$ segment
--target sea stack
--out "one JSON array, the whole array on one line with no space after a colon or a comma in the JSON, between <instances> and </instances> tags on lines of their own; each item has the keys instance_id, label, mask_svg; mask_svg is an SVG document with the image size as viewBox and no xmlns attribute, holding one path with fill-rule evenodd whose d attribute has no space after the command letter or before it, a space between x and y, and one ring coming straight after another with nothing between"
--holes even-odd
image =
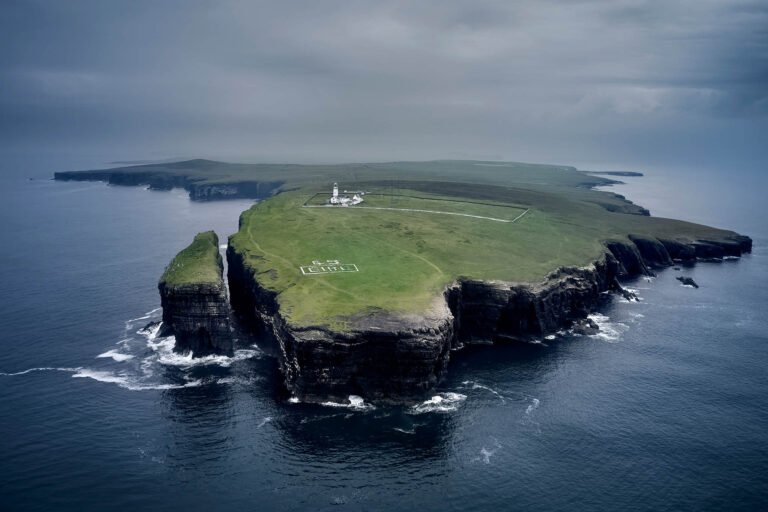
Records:
<instances>
[{"instance_id":1,"label":"sea stack","mask_svg":"<svg viewBox=\"0 0 768 512\"><path fill-rule=\"evenodd\" d=\"M233 350L227 295L223 275L223 263L218 248L218 236L212 231L197 234L189 246L177 254L167 267L158 284L163 312L162 334L176 336L175 352L190 353L195 357L213 354L231 354Z\"/></svg>"}]
</instances>

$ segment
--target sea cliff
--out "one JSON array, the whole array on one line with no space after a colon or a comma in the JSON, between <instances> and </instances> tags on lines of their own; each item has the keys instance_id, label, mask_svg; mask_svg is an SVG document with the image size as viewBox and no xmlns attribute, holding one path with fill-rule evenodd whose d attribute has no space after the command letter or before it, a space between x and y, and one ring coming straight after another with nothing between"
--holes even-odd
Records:
<instances>
[{"instance_id":1,"label":"sea cliff","mask_svg":"<svg viewBox=\"0 0 768 512\"><path fill-rule=\"evenodd\" d=\"M449 285L425 315L399 315L376 311L350 320L344 331L318 326L293 326L281 313L277 295L260 285L258 275L247 265L245 257L231 243L227 251L229 283L232 305L236 312L260 334L270 338L277 344L279 361L287 389L298 399L306 401L342 400L353 393L375 401L401 402L421 399L441 381L445 374L452 349L464 344L531 340L571 326L595 310L605 292L623 292L619 279L651 274L655 269L681 262L737 256L751 251L751 239L733 233L718 239L702 240L660 240L650 237L630 236L624 239L606 241L603 256L587 267L563 267L549 274L543 282L536 284L460 279Z\"/></svg>"},{"instance_id":2,"label":"sea cliff","mask_svg":"<svg viewBox=\"0 0 768 512\"><path fill-rule=\"evenodd\" d=\"M188 191L190 199L196 201L207 201L244 198L249 199L262 199L270 197L285 183L281 180L269 179L244 179L228 178L224 181L211 181L208 176L197 175L192 170L206 169L216 162L199 159L160 165L144 165L113 169L55 172L54 179L60 181L102 181L114 186L145 186L152 190L170 190L174 188L182 188Z\"/></svg>"},{"instance_id":3,"label":"sea cliff","mask_svg":"<svg viewBox=\"0 0 768 512\"><path fill-rule=\"evenodd\" d=\"M223 262L218 250L218 238L213 231L196 235L192 244L177 255L166 269L158 285L163 310L161 335L174 335L176 339L175 350L182 353L190 353L196 357L211 354L231 354L233 350L230 323L230 312L223 275Z\"/></svg>"}]
</instances>

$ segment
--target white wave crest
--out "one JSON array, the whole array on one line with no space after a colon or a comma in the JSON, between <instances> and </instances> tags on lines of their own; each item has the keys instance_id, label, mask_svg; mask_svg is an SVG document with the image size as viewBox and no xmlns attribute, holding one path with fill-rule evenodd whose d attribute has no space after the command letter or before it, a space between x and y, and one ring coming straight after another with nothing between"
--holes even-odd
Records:
<instances>
[{"instance_id":1,"label":"white wave crest","mask_svg":"<svg viewBox=\"0 0 768 512\"><path fill-rule=\"evenodd\" d=\"M472 389L479 389L487 391L494 395L502 401L502 403L506 403L506 399L502 394L490 387L472 381Z\"/></svg>"},{"instance_id":2,"label":"white wave crest","mask_svg":"<svg viewBox=\"0 0 768 512\"><path fill-rule=\"evenodd\" d=\"M321 405L329 407L333 407L348 408L353 410L364 411L369 410L373 410L376 408L371 404L366 404L363 398L359 396L355 395L349 395L348 399L348 403L342 403L334 402L330 401L324 402L323 401Z\"/></svg>"},{"instance_id":3,"label":"white wave crest","mask_svg":"<svg viewBox=\"0 0 768 512\"><path fill-rule=\"evenodd\" d=\"M262 427L268 423L272 421L272 417L268 416L267 415L257 426L257 428L261 428Z\"/></svg>"},{"instance_id":4,"label":"white wave crest","mask_svg":"<svg viewBox=\"0 0 768 512\"><path fill-rule=\"evenodd\" d=\"M611 343L619 341L624 333L629 329L629 326L625 324L617 322L611 322L607 316L598 313L587 316L599 326L599 330L596 334L588 335L592 338Z\"/></svg>"},{"instance_id":5,"label":"white wave crest","mask_svg":"<svg viewBox=\"0 0 768 512\"><path fill-rule=\"evenodd\" d=\"M188 388L202 386L203 380L193 380L183 384L159 384L143 383L134 377L123 373L118 374L106 371L87 369L81 369L71 377L76 378L89 378L100 382L116 384L121 387L132 391L153 390L166 390Z\"/></svg>"},{"instance_id":6,"label":"white wave crest","mask_svg":"<svg viewBox=\"0 0 768 512\"><path fill-rule=\"evenodd\" d=\"M0 376L16 376L25 375L33 372L52 371L70 372L73 373L81 370L81 367L72 368L62 367L37 367L15 372L0 372Z\"/></svg>"},{"instance_id":7,"label":"white wave crest","mask_svg":"<svg viewBox=\"0 0 768 512\"><path fill-rule=\"evenodd\" d=\"M536 398L532 398L532 402L527 407L525 413L526 415L530 415L532 412L538 408L540 404L540 400Z\"/></svg>"},{"instance_id":8,"label":"white wave crest","mask_svg":"<svg viewBox=\"0 0 768 512\"><path fill-rule=\"evenodd\" d=\"M241 349L235 350L233 356L217 355L212 355L200 357L193 357L192 353L178 353L174 351L176 341L175 336L157 337L161 325L159 324L146 331L139 331L140 334L146 337L146 344L156 355L157 362L163 365L184 368L199 366L217 365L223 367L230 367L233 363L249 359L261 357L263 354L255 344L249 349Z\"/></svg>"},{"instance_id":9,"label":"white wave crest","mask_svg":"<svg viewBox=\"0 0 768 512\"><path fill-rule=\"evenodd\" d=\"M419 414L431 412L451 412L456 411L461 404L467 399L466 395L453 392L447 392L436 395L420 404L416 405L411 408L411 412L414 414Z\"/></svg>"},{"instance_id":10,"label":"white wave crest","mask_svg":"<svg viewBox=\"0 0 768 512\"><path fill-rule=\"evenodd\" d=\"M143 315L139 317L127 320L125 323L127 328L128 328L137 322L144 320L148 320L157 314L163 308L159 307L149 311Z\"/></svg>"},{"instance_id":11,"label":"white wave crest","mask_svg":"<svg viewBox=\"0 0 768 512\"><path fill-rule=\"evenodd\" d=\"M201 366L216 365L222 367L230 367L234 362L242 361L260 356L261 352L257 350L247 349L236 350L233 356L217 355L212 355L200 357L195 357L190 353L184 354L180 354L173 351L173 344L169 348L167 344L160 344L157 361L161 364L168 366L176 366L186 368L197 366Z\"/></svg>"},{"instance_id":12,"label":"white wave crest","mask_svg":"<svg viewBox=\"0 0 768 512\"><path fill-rule=\"evenodd\" d=\"M138 334L145 337L149 342L153 342L157 337L162 326L162 322L158 322L158 323L148 328L143 327L137 331L137 335Z\"/></svg>"},{"instance_id":13,"label":"white wave crest","mask_svg":"<svg viewBox=\"0 0 768 512\"><path fill-rule=\"evenodd\" d=\"M117 362L121 362L129 360L134 358L134 356L129 354L122 353L116 350L110 350L96 356L96 358L111 358Z\"/></svg>"}]
</instances>

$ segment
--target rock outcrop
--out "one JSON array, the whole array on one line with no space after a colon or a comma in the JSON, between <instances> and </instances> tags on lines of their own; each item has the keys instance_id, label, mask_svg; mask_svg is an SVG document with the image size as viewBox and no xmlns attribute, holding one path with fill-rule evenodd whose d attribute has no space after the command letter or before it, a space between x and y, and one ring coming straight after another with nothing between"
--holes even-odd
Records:
<instances>
[{"instance_id":1,"label":"rock outcrop","mask_svg":"<svg viewBox=\"0 0 768 512\"><path fill-rule=\"evenodd\" d=\"M561 268L549 275L544 282L536 285L472 280L460 280L450 285L428 314L416 317L375 311L350 321L350 327L339 333L324 327L293 327L281 314L276 294L263 288L241 254L230 245L227 252L231 301L236 312L260 334L275 341L286 388L296 397L305 401L321 401L343 399L352 394L376 401L408 401L421 399L441 381L445 374L451 350L464 344L530 340L571 326L577 321L586 334L597 329L593 323L582 321L595 309L606 292L626 293L616 278L649 274L651 269L671 265L676 261L740 254L751 251L751 239L734 234L721 240L694 241L657 239L646 236L635 236L606 242L606 252L599 260L584 268Z\"/></svg>"},{"instance_id":2,"label":"rock outcrop","mask_svg":"<svg viewBox=\"0 0 768 512\"><path fill-rule=\"evenodd\" d=\"M684 286L689 286L695 288L699 288L699 286L692 278L684 276L679 276L675 278L682 283L681 284Z\"/></svg>"},{"instance_id":3,"label":"rock outcrop","mask_svg":"<svg viewBox=\"0 0 768 512\"><path fill-rule=\"evenodd\" d=\"M191 353L196 357L212 354L222 354L231 355L233 351L230 323L230 311L223 275L223 263L218 251L218 239L213 232L199 234L192 245L177 255L169 266L158 284L163 309L161 335L174 335L176 339L174 350L183 353ZM213 270L206 267L207 273L189 271L193 265L214 266ZM189 272L180 279L174 274L175 267L180 268L176 272ZM192 248L201 250L191 256L189 252Z\"/></svg>"}]
</instances>

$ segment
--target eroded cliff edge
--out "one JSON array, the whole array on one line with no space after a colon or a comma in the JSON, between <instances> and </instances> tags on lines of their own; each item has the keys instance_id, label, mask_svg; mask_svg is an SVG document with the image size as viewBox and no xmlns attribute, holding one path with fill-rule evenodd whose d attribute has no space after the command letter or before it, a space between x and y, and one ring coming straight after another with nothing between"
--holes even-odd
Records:
<instances>
[{"instance_id":1,"label":"eroded cliff edge","mask_svg":"<svg viewBox=\"0 0 768 512\"><path fill-rule=\"evenodd\" d=\"M183 353L190 353L196 357L212 354L222 354L231 355L233 350L230 323L230 311L225 284L223 278L223 262L218 250L218 238L213 231L197 234L191 245L178 253L168 266L158 284L163 312L161 336L174 335L176 339L174 350Z\"/></svg>"},{"instance_id":2,"label":"eroded cliff edge","mask_svg":"<svg viewBox=\"0 0 768 512\"><path fill-rule=\"evenodd\" d=\"M343 400L354 393L370 400L399 402L421 399L441 381L445 374L452 349L468 343L531 339L569 327L595 310L604 293L622 291L619 279L651 274L653 270L676 263L737 257L752 250L752 240L748 237L731 233L713 240L664 239L638 236L606 241L604 255L587 267L565 267L552 272L542 283L534 284L459 279L447 287L427 314L408 316L376 311L350 319L346 329L337 331L322 327L292 326L281 314L277 295L260 285L258 275L247 265L245 257L230 243L227 253L231 303L236 312L261 335L271 338L278 348L278 358L287 389L297 398L304 401Z\"/></svg>"}]
</instances>

